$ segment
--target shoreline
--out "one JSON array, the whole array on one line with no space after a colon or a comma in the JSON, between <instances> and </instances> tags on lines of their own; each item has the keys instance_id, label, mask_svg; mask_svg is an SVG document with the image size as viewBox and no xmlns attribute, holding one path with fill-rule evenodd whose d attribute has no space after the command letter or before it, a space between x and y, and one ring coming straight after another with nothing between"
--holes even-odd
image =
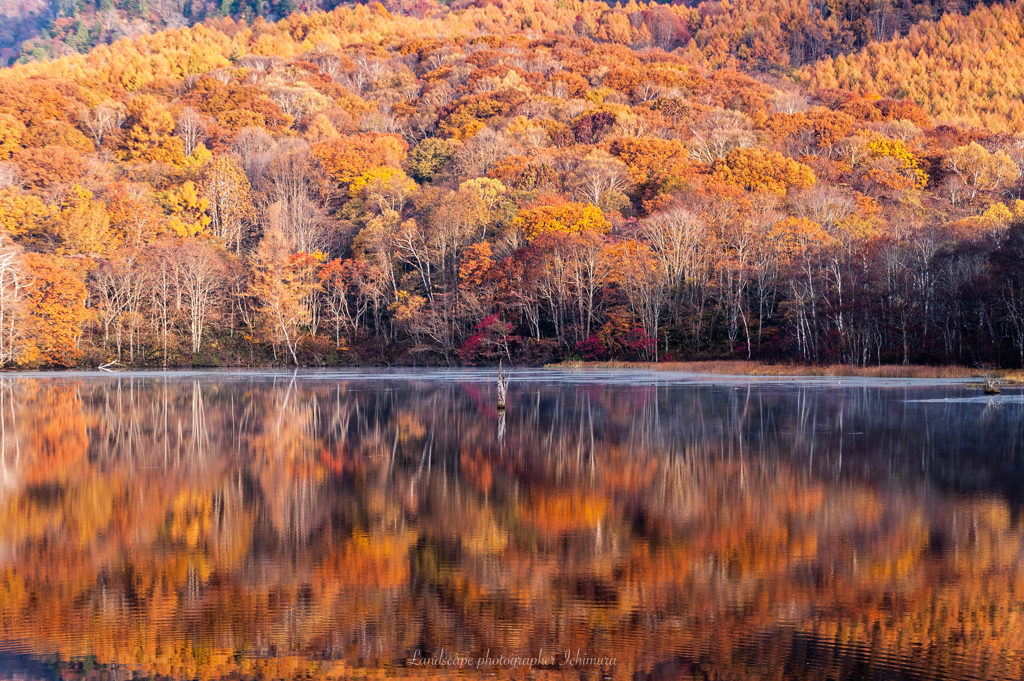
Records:
<instances>
[{"instance_id":1,"label":"shoreline","mask_svg":"<svg viewBox=\"0 0 1024 681\"><path fill-rule=\"evenodd\" d=\"M758 386L766 388L866 388L870 389L951 388L966 391L962 394L942 396L943 401L978 401L985 386L984 378L976 376L939 376L935 371L932 376L826 375L822 367L819 374L794 373L808 368L799 366L785 366L789 374L721 373L694 370L702 363L682 363L645 366L640 363L569 363L539 367L506 367L513 412L518 399L514 396L526 386L568 384L599 386L610 390L635 388L639 386L677 386L724 388L728 390L749 389ZM498 367L305 367L287 369L277 368L204 368L155 370L135 369L109 372L77 369L60 371L29 371L8 373L6 378L15 380L82 381L89 383L126 380L131 381L261 382L268 381L289 383L296 380L315 383L411 382L432 384L461 383L493 387ZM997 379L1002 394L985 394L985 401L1021 402L1024 372L1018 372L1017 380Z\"/></svg>"},{"instance_id":2,"label":"shoreline","mask_svg":"<svg viewBox=\"0 0 1024 681\"><path fill-rule=\"evenodd\" d=\"M722 376L771 378L777 377L818 379L848 377L852 378L958 380L973 379L984 380L984 371L979 369L955 365L934 366L922 365L876 365L864 367L838 364L833 365L768 364L753 361L733 360L711 360L687 362L635 362L613 361L598 362L566 361L544 365L545 370L618 371L627 370L636 370ZM1024 370L999 369L991 372L998 379L1008 384L1024 383Z\"/></svg>"},{"instance_id":3,"label":"shoreline","mask_svg":"<svg viewBox=\"0 0 1024 681\"><path fill-rule=\"evenodd\" d=\"M861 368L844 366L812 367L801 365L764 365L742 362L690 362L668 363L610 362L564 362L540 366L505 367L510 383L541 381L616 385L655 384L720 385L789 385L886 387L905 386L961 386L970 390L983 388L985 382L981 370L964 367L917 367L889 366ZM10 379L176 379L199 378L234 381L239 379L368 380L414 380L492 383L497 375L498 366L450 367L366 366L308 367L223 367L128 368L110 371L89 368L7 371L4 376ZM1000 387L1016 392L1024 386L1024 370L991 372Z\"/></svg>"}]
</instances>

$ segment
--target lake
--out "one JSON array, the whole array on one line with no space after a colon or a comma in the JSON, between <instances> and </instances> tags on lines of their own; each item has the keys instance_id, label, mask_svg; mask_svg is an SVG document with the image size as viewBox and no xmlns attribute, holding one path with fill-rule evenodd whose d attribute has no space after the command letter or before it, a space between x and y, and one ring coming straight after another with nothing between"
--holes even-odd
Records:
<instances>
[{"instance_id":1,"label":"lake","mask_svg":"<svg viewBox=\"0 0 1024 681\"><path fill-rule=\"evenodd\" d=\"M568 679L1011 679L1024 675L1024 402L1016 389L990 399L966 384L851 379L765 380L636 372L513 371L506 414L495 410L495 371L404 371L213 372L7 375L0 376L0 679L171 679L465 677Z\"/></svg>"}]
</instances>

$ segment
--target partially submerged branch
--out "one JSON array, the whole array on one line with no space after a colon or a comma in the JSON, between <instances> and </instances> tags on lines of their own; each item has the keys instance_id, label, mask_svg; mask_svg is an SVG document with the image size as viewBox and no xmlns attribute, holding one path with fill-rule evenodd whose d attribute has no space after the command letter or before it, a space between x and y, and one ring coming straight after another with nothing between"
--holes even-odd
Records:
<instances>
[{"instance_id":1,"label":"partially submerged branch","mask_svg":"<svg viewBox=\"0 0 1024 681\"><path fill-rule=\"evenodd\" d=\"M497 384L498 398L498 410L504 410L506 406L507 382L507 377L504 373L501 361L499 361L499 372Z\"/></svg>"}]
</instances>

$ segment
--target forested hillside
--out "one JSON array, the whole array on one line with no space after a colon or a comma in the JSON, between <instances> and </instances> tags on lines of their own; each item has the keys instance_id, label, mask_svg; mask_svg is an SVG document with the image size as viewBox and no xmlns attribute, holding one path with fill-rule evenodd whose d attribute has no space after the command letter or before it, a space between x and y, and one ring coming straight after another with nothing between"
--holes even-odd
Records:
<instances>
[{"instance_id":1,"label":"forested hillside","mask_svg":"<svg viewBox=\"0 0 1024 681\"><path fill-rule=\"evenodd\" d=\"M787 70L834 51L855 50L865 36L838 31L812 49L776 7L749 8L761 29L742 28L745 9L577 3L512 0L464 8L421 7L393 13L378 3L292 16L275 24L224 18L0 71L0 361L9 366L99 364L198 365L285 363L537 363L566 357L641 359L731 357L820 362L992 362L1018 366L1024 357L1024 205L1020 198L1024 151L1020 98L980 95L954 103L954 90L923 92L909 68L904 89L850 79L851 63L886 74L884 55L952 29L997 40L977 26L997 16L1008 79L1021 64L1010 43L1024 6L976 10L968 22L923 24L917 33L792 72L806 90L786 78ZM834 9L815 26L840 26Z\"/></svg>"},{"instance_id":2,"label":"forested hillside","mask_svg":"<svg viewBox=\"0 0 1024 681\"><path fill-rule=\"evenodd\" d=\"M29 61L87 52L97 45L110 44L124 38L133 38L164 29L181 28L212 17L230 16L250 20L258 16L274 20L299 10L329 9L338 4L337 0L0 0L0 16L5 20L0 27L0 63L7 65L14 61Z\"/></svg>"},{"instance_id":3,"label":"forested hillside","mask_svg":"<svg viewBox=\"0 0 1024 681\"><path fill-rule=\"evenodd\" d=\"M872 44L857 54L835 56L805 67L800 74L802 80L813 88L841 87L858 92L905 98L922 105L928 113L945 121L997 131L1018 132L1024 129L1024 73L1024 27L1022 23L1023 4L1018 2L1010 5L979 8L968 16L947 15L934 22L925 22L912 28L902 37L888 42Z\"/></svg>"},{"instance_id":4,"label":"forested hillside","mask_svg":"<svg viewBox=\"0 0 1024 681\"><path fill-rule=\"evenodd\" d=\"M729 56L751 66L767 71L804 64L828 56L834 56L903 34L916 23L972 10L975 0L904 0L832 0L826 3L809 0L745 0L738 2L707 0L683 3L692 9L679 15L687 22L682 35L717 64ZM98 45L112 43L124 37L132 38L161 29L178 28L213 18L229 17L250 22L258 17L273 21L297 11L332 10L340 0L0 0L0 14L8 20L0 30L0 59L27 61L85 52ZM490 4L476 0L384 0L383 6L390 12L404 12L420 18ZM579 14L571 30L584 35L602 32L594 16L586 12ZM654 40L663 46L679 37L670 26L650 26ZM534 7L526 5L524 16L531 13Z\"/></svg>"}]
</instances>

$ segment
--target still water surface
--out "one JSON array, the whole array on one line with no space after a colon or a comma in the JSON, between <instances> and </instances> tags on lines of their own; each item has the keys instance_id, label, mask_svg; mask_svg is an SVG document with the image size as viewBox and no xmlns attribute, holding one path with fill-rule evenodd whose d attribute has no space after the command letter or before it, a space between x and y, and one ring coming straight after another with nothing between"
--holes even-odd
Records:
<instances>
[{"instance_id":1,"label":"still water surface","mask_svg":"<svg viewBox=\"0 0 1024 681\"><path fill-rule=\"evenodd\" d=\"M496 412L493 372L210 373L17 376L0 379L0 679L190 679L487 676L554 679L1006 679L1024 677L1024 405L1018 393L987 401L967 387L832 379L809 382L702 379L656 374L513 373L507 415Z\"/></svg>"}]
</instances>

